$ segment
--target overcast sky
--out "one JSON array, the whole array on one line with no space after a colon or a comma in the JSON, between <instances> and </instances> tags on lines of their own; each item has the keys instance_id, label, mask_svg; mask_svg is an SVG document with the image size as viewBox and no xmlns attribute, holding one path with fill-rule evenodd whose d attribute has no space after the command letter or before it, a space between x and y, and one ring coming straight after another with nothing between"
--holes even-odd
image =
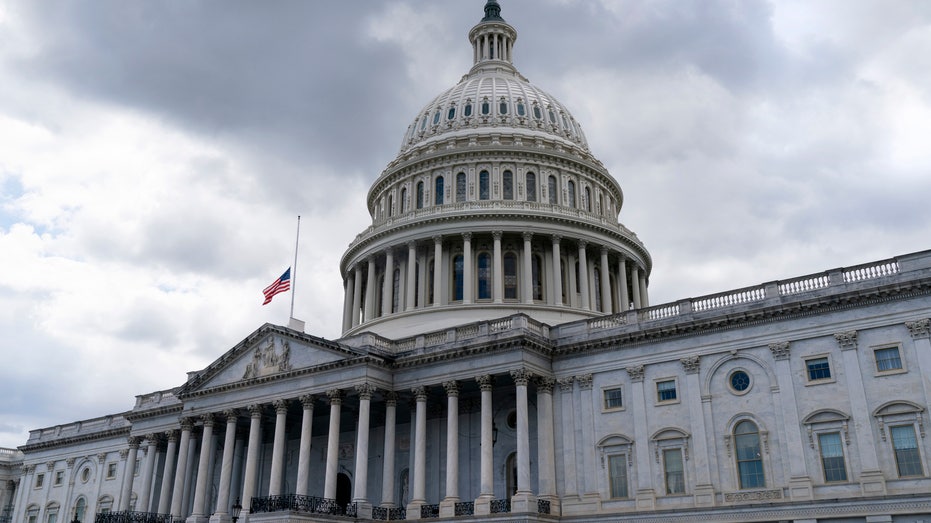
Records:
<instances>
[{"instance_id":1,"label":"overcast sky","mask_svg":"<svg viewBox=\"0 0 931 523\"><path fill-rule=\"evenodd\" d=\"M339 337L343 296L337 262L348 243L370 223L363 203L368 187L397 152L407 125L427 101L459 80L472 64L467 32L481 17L484 0L248 1L0 0L0 410L0 447L21 446L32 429L128 410L137 394L176 387L264 323L287 324L289 294L262 308L261 290L292 263L297 214L303 215L295 310L313 335ZM931 248L931 147L931 1L713 1L501 0L503 17L519 31L514 62L525 76L565 104L585 129L592 150L626 191L620 221L637 233L654 256L650 288L653 305Z\"/></svg>"}]
</instances>

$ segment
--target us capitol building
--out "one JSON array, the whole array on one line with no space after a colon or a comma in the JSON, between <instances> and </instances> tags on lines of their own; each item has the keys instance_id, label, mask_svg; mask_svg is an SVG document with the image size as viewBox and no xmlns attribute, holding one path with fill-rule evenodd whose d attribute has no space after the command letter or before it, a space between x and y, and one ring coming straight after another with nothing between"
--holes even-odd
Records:
<instances>
[{"instance_id":1,"label":"us capitol building","mask_svg":"<svg viewBox=\"0 0 931 523\"><path fill-rule=\"evenodd\" d=\"M564 105L523 77L512 64L517 31L502 18L497 1L488 0L482 20L468 32L475 64L459 83L434 98L410 120L398 155L373 183L366 201L373 223L351 242L340 263L345 289L341 339L331 341L305 333L301 322L262 326L176 388L139 395L132 410L35 430L21 448L0 450L0 519L13 523L133 523L324 522L416 519L506 521L931 522L931 442L925 422L931 395L931 250L656 306L649 303L650 254L639 238L617 220L625 199L620 185L593 155L578 122Z\"/></svg>"}]
</instances>

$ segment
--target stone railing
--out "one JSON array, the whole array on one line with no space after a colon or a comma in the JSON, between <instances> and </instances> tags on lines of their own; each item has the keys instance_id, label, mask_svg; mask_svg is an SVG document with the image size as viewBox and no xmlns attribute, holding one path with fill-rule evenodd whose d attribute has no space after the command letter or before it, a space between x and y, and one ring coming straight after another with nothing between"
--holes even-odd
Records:
<instances>
[{"instance_id":1,"label":"stone railing","mask_svg":"<svg viewBox=\"0 0 931 523\"><path fill-rule=\"evenodd\" d=\"M250 513L260 513L279 512L283 511L316 514L325 514L352 517L357 517L358 510L356 503L349 503L341 506L336 500L325 498L292 494L262 497L253 497L250 504Z\"/></svg>"},{"instance_id":2,"label":"stone railing","mask_svg":"<svg viewBox=\"0 0 931 523\"><path fill-rule=\"evenodd\" d=\"M417 336L395 340L389 340L369 333L363 334L363 345L373 346L379 349L398 354L403 354L421 352L428 353L435 349L447 346L447 344L489 336L518 336L522 334L530 334L545 338L550 336L550 326L540 323L524 315L516 315L509 317L463 325L439 331L429 332Z\"/></svg>"},{"instance_id":3,"label":"stone railing","mask_svg":"<svg viewBox=\"0 0 931 523\"><path fill-rule=\"evenodd\" d=\"M95 515L95 523L171 523L172 519L170 514L161 514L144 512L128 511L117 511L113 512L99 513Z\"/></svg>"}]
</instances>

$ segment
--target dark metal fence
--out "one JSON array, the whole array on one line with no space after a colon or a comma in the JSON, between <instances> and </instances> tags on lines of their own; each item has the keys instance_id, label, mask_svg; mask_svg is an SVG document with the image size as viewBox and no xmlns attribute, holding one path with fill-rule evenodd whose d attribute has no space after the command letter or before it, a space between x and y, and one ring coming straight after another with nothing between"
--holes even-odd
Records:
<instances>
[{"instance_id":1,"label":"dark metal fence","mask_svg":"<svg viewBox=\"0 0 931 523\"><path fill-rule=\"evenodd\" d=\"M95 523L171 523L172 519L170 514L161 514L144 512L126 511L119 511L115 512L108 512L95 514Z\"/></svg>"},{"instance_id":2,"label":"dark metal fence","mask_svg":"<svg viewBox=\"0 0 931 523\"><path fill-rule=\"evenodd\" d=\"M549 500L538 499L538 514L551 514L551 504Z\"/></svg>"},{"instance_id":3,"label":"dark metal fence","mask_svg":"<svg viewBox=\"0 0 931 523\"><path fill-rule=\"evenodd\" d=\"M388 507L373 507L373 512L372 519L380 521L397 520L406 520L406 509L402 507L386 508Z\"/></svg>"},{"instance_id":4,"label":"dark metal fence","mask_svg":"<svg viewBox=\"0 0 931 523\"><path fill-rule=\"evenodd\" d=\"M474 515L474 504L473 500L468 502L457 502L455 505L455 516Z\"/></svg>"},{"instance_id":5,"label":"dark metal fence","mask_svg":"<svg viewBox=\"0 0 931 523\"><path fill-rule=\"evenodd\" d=\"M293 494L263 497L253 497L250 506L250 513L274 512L287 511L357 517L358 509L356 503L349 503L345 505L338 504L336 500L332 499L310 496L304 496ZM100 523L111 523L109 522L96 522Z\"/></svg>"},{"instance_id":6,"label":"dark metal fence","mask_svg":"<svg viewBox=\"0 0 931 523\"><path fill-rule=\"evenodd\" d=\"M434 518L439 518L439 504L427 504L421 506L421 519Z\"/></svg>"},{"instance_id":7,"label":"dark metal fence","mask_svg":"<svg viewBox=\"0 0 931 523\"><path fill-rule=\"evenodd\" d=\"M490 504L490 513L511 513L511 503L510 499L493 499Z\"/></svg>"}]
</instances>

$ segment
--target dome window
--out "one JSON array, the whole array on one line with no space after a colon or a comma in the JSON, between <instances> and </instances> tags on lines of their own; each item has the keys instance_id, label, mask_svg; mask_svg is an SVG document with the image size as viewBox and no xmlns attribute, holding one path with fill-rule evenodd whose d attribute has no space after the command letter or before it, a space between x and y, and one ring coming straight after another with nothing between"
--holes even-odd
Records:
<instances>
[{"instance_id":1,"label":"dome window","mask_svg":"<svg viewBox=\"0 0 931 523\"><path fill-rule=\"evenodd\" d=\"M513 173L509 170L505 170L502 175L503 200L513 200Z\"/></svg>"},{"instance_id":2,"label":"dome window","mask_svg":"<svg viewBox=\"0 0 931 523\"><path fill-rule=\"evenodd\" d=\"M470 100L467 100L467 102L464 108L464 116L468 118L472 116L473 109L472 108L472 104Z\"/></svg>"},{"instance_id":3,"label":"dome window","mask_svg":"<svg viewBox=\"0 0 931 523\"><path fill-rule=\"evenodd\" d=\"M452 120L455 118L456 112L456 106L454 105L449 107L447 117L448 120Z\"/></svg>"},{"instance_id":4,"label":"dome window","mask_svg":"<svg viewBox=\"0 0 931 523\"><path fill-rule=\"evenodd\" d=\"M535 103L534 102L533 109L533 114L535 119L540 120L542 119L542 112L540 106Z\"/></svg>"},{"instance_id":5,"label":"dome window","mask_svg":"<svg viewBox=\"0 0 931 523\"><path fill-rule=\"evenodd\" d=\"M565 114L560 115L562 116L563 128L567 130L568 132L572 132L572 127L570 126Z\"/></svg>"},{"instance_id":6,"label":"dome window","mask_svg":"<svg viewBox=\"0 0 931 523\"><path fill-rule=\"evenodd\" d=\"M487 96L483 101L481 105L481 113L482 115L486 115L490 114L490 104L487 98Z\"/></svg>"},{"instance_id":7,"label":"dome window","mask_svg":"<svg viewBox=\"0 0 931 523\"><path fill-rule=\"evenodd\" d=\"M427 122L428 116L426 115L425 114L422 118L420 128L421 131L425 130Z\"/></svg>"},{"instance_id":8,"label":"dome window","mask_svg":"<svg viewBox=\"0 0 931 523\"><path fill-rule=\"evenodd\" d=\"M555 113L553 110L551 106L548 110L548 114L550 122L550 123L555 124L556 124L557 120L556 119Z\"/></svg>"},{"instance_id":9,"label":"dome window","mask_svg":"<svg viewBox=\"0 0 931 523\"><path fill-rule=\"evenodd\" d=\"M533 172L528 172L526 175L526 191L527 201L533 202L537 202L536 177Z\"/></svg>"},{"instance_id":10,"label":"dome window","mask_svg":"<svg viewBox=\"0 0 931 523\"><path fill-rule=\"evenodd\" d=\"M466 176L464 172L459 172L456 176L456 202L462 202L466 201Z\"/></svg>"},{"instance_id":11,"label":"dome window","mask_svg":"<svg viewBox=\"0 0 931 523\"><path fill-rule=\"evenodd\" d=\"M524 103L520 100L518 100L517 105L517 115L522 117L526 115L526 112Z\"/></svg>"},{"instance_id":12,"label":"dome window","mask_svg":"<svg viewBox=\"0 0 931 523\"><path fill-rule=\"evenodd\" d=\"M435 181L435 205L443 205L445 196L444 185L445 180L442 176L438 176Z\"/></svg>"},{"instance_id":13,"label":"dome window","mask_svg":"<svg viewBox=\"0 0 931 523\"><path fill-rule=\"evenodd\" d=\"M504 115L508 114L508 104L505 98L503 96L500 100L499 107L499 114Z\"/></svg>"},{"instance_id":14,"label":"dome window","mask_svg":"<svg viewBox=\"0 0 931 523\"><path fill-rule=\"evenodd\" d=\"M490 197L490 184L489 175L488 171L482 170L479 175L479 200L488 200Z\"/></svg>"},{"instance_id":15,"label":"dome window","mask_svg":"<svg viewBox=\"0 0 931 523\"><path fill-rule=\"evenodd\" d=\"M424 185L422 181L417 183L416 190L416 209L422 209L424 205Z\"/></svg>"},{"instance_id":16,"label":"dome window","mask_svg":"<svg viewBox=\"0 0 931 523\"><path fill-rule=\"evenodd\" d=\"M432 125L435 126L439 123L441 115L441 110L438 108L435 113L433 119Z\"/></svg>"}]
</instances>

